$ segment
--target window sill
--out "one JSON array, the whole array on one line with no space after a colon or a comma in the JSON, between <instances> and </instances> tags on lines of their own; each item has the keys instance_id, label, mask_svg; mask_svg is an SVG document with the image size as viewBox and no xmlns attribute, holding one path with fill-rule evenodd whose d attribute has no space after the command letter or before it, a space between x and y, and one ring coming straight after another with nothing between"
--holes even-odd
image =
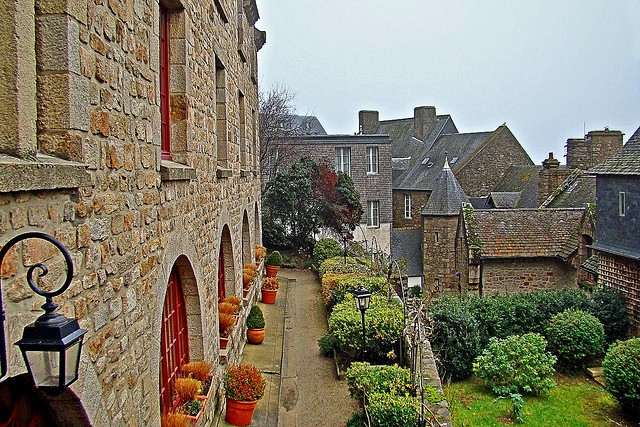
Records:
<instances>
[{"instance_id":1,"label":"window sill","mask_svg":"<svg viewBox=\"0 0 640 427\"><path fill-rule=\"evenodd\" d=\"M375 176L379 175L379 172L366 172L366 175L369 176Z\"/></svg>"},{"instance_id":2,"label":"window sill","mask_svg":"<svg viewBox=\"0 0 640 427\"><path fill-rule=\"evenodd\" d=\"M174 181L191 180L196 178L196 169L171 161L167 160L161 160L160 174L162 181Z\"/></svg>"},{"instance_id":3,"label":"window sill","mask_svg":"<svg viewBox=\"0 0 640 427\"><path fill-rule=\"evenodd\" d=\"M232 169L227 168L217 167L216 170L216 174L217 178L228 178L232 176L234 174L233 173Z\"/></svg>"},{"instance_id":4,"label":"window sill","mask_svg":"<svg viewBox=\"0 0 640 427\"><path fill-rule=\"evenodd\" d=\"M246 177L254 175L252 174L254 173L250 170L246 169L241 169L240 173L241 175L241 177Z\"/></svg>"},{"instance_id":5,"label":"window sill","mask_svg":"<svg viewBox=\"0 0 640 427\"><path fill-rule=\"evenodd\" d=\"M87 171L87 165L80 163L68 161L45 155L39 153L34 160L26 160L0 154L0 167L2 171L0 175L0 192L7 192L62 189L77 188L91 185L91 178Z\"/></svg>"}]
</instances>

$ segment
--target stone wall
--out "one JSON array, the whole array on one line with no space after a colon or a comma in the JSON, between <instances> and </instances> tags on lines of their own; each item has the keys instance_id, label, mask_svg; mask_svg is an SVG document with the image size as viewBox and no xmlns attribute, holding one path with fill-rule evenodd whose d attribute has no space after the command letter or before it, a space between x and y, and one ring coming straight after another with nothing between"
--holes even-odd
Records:
<instances>
[{"instance_id":1,"label":"stone wall","mask_svg":"<svg viewBox=\"0 0 640 427\"><path fill-rule=\"evenodd\" d=\"M492 260L485 259L481 269L481 295L486 295L527 292L542 290L558 289L575 286L577 270L569 266L560 260L549 258L538 258L534 259Z\"/></svg>"},{"instance_id":2,"label":"stone wall","mask_svg":"<svg viewBox=\"0 0 640 427\"><path fill-rule=\"evenodd\" d=\"M41 230L57 237L70 250L76 267L70 289L57 299L63 314L76 317L86 330L79 380L73 386L93 426L159 425L159 367L162 312L170 271L177 271L186 301L191 359L203 358L213 363L218 387L225 363L239 360L242 344L240 327L228 352L219 351L217 318L218 255L224 247L225 294L242 296L242 264L253 258L254 244L261 242L259 169L254 157L257 150L257 67L253 28L257 12L253 1L235 2L166 2L169 11L171 146L172 161L160 159L159 14L158 2L84 0L61 2L39 0L17 13L22 21L1 30L20 32L22 24L35 28L35 50L20 50L30 61L12 65L15 71L29 63L35 97L13 97L14 109L0 110L3 121L15 118L32 133L16 132L0 145L0 244L25 231ZM8 343L18 340L24 325L33 321L40 311L41 300L31 295L24 281L25 265L41 260L51 262L49 277L57 277L60 265L43 243L26 243L10 253L2 267L3 289L7 313ZM15 375L26 370L15 347L9 347L9 374ZM205 421L214 419L215 403L206 407ZM218 162L222 141L226 145L224 168ZM224 64L224 73L216 72L216 64ZM31 102L27 109L14 107Z\"/></svg>"},{"instance_id":3,"label":"stone wall","mask_svg":"<svg viewBox=\"0 0 640 427\"><path fill-rule=\"evenodd\" d=\"M606 129L605 130L591 131L583 138L573 138L567 140L567 167L571 169L576 169L587 170L597 165L606 159L613 156L622 148L623 142L623 132Z\"/></svg>"},{"instance_id":4,"label":"stone wall","mask_svg":"<svg viewBox=\"0 0 640 427\"><path fill-rule=\"evenodd\" d=\"M393 190L393 228L420 228L422 225L422 217L421 213L429 198L429 192L424 191L406 190ZM411 210L411 218L405 218L405 194L410 194L412 203Z\"/></svg>"},{"instance_id":5,"label":"stone wall","mask_svg":"<svg viewBox=\"0 0 640 427\"><path fill-rule=\"evenodd\" d=\"M476 155L466 160L464 164L454 167L453 172L468 197L477 197L487 195L496 186L503 175L511 165L529 165L533 164L526 152L508 128L504 125L497 128Z\"/></svg>"},{"instance_id":6,"label":"stone wall","mask_svg":"<svg viewBox=\"0 0 640 427\"><path fill-rule=\"evenodd\" d=\"M458 288L458 280L456 276L456 261L455 246L456 234L459 216L423 216L423 254L424 260L423 265L424 285L426 289L438 292L457 292Z\"/></svg>"}]
</instances>

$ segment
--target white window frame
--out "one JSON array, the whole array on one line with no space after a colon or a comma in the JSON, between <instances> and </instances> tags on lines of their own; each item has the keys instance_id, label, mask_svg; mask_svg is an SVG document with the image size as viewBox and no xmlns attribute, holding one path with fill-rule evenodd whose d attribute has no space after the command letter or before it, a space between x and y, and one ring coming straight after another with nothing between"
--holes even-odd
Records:
<instances>
[{"instance_id":1,"label":"white window frame","mask_svg":"<svg viewBox=\"0 0 640 427\"><path fill-rule=\"evenodd\" d=\"M351 151L350 147L335 147L335 168L336 172L342 172L350 176L350 157Z\"/></svg>"},{"instance_id":2,"label":"white window frame","mask_svg":"<svg viewBox=\"0 0 640 427\"><path fill-rule=\"evenodd\" d=\"M412 219L412 199L411 194L405 192L404 197L404 218L407 219Z\"/></svg>"},{"instance_id":3,"label":"white window frame","mask_svg":"<svg viewBox=\"0 0 640 427\"><path fill-rule=\"evenodd\" d=\"M373 201L367 201L367 213L366 217L367 221L367 227L374 228L379 228L379 201L375 200Z\"/></svg>"},{"instance_id":4,"label":"white window frame","mask_svg":"<svg viewBox=\"0 0 640 427\"><path fill-rule=\"evenodd\" d=\"M367 170L367 174L378 174L379 170L379 150L377 146L366 147L366 156Z\"/></svg>"},{"instance_id":5,"label":"white window frame","mask_svg":"<svg viewBox=\"0 0 640 427\"><path fill-rule=\"evenodd\" d=\"M626 216L626 196L625 192L620 191L622 192L619 192L619 216L622 217Z\"/></svg>"}]
</instances>

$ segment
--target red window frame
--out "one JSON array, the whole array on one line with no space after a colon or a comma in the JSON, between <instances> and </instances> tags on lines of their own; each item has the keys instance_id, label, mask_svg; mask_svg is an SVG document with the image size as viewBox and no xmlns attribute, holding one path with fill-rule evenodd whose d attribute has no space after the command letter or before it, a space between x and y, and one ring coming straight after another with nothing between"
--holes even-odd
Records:
<instances>
[{"instance_id":1,"label":"red window frame","mask_svg":"<svg viewBox=\"0 0 640 427\"><path fill-rule=\"evenodd\" d=\"M169 41L169 28L168 9L160 3L159 8L159 57L160 67L159 71L160 87L160 102L161 124L161 155L162 159L171 160L171 142L170 119L170 73L169 58L170 54Z\"/></svg>"},{"instance_id":2,"label":"red window frame","mask_svg":"<svg viewBox=\"0 0 640 427\"><path fill-rule=\"evenodd\" d=\"M172 396L174 382L179 375L181 366L189 362L188 328L186 314L186 307L181 284L174 269L170 276L164 304L162 322L160 365L160 399L161 413L166 413L174 407Z\"/></svg>"},{"instance_id":3,"label":"red window frame","mask_svg":"<svg viewBox=\"0 0 640 427\"><path fill-rule=\"evenodd\" d=\"M224 261L224 252L221 246L219 257L218 276L218 302L222 302L226 296L225 282Z\"/></svg>"}]
</instances>

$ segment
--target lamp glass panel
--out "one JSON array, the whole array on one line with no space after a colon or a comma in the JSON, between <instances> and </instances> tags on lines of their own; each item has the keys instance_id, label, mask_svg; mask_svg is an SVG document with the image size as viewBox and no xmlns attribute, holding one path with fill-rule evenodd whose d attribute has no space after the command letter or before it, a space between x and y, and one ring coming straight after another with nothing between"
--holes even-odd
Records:
<instances>
[{"instance_id":1,"label":"lamp glass panel","mask_svg":"<svg viewBox=\"0 0 640 427\"><path fill-rule=\"evenodd\" d=\"M26 362L29 364L34 381L37 386L54 387L59 387L60 369L60 353L55 351L28 350L24 352Z\"/></svg>"},{"instance_id":2,"label":"lamp glass panel","mask_svg":"<svg viewBox=\"0 0 640 427\"><path fill-rule=\"evenodd\" d=\"M64 384L69 384L75 381L78 370L79 355L81 347L82 340L78 340L78 341L74 343L65 350L65 364L66 370L65 375Z\"/></svg>"}]
</instances>

